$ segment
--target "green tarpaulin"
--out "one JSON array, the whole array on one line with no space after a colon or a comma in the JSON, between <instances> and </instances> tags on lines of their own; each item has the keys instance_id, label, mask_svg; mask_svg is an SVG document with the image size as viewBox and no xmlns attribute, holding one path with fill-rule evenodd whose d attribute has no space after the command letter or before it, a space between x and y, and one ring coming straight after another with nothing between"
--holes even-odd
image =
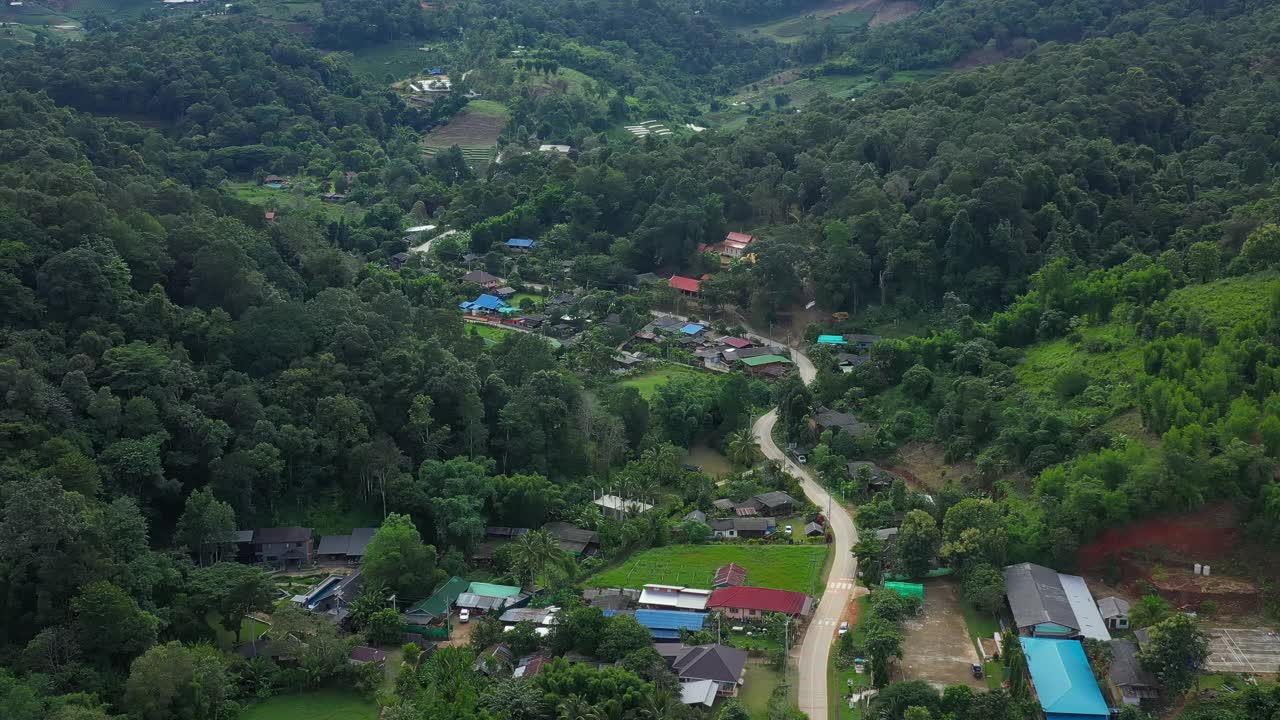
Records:
<instances>
[{"instance_id":1,"label":"green tarpaulin","mask_svg":"<svg viewBox=\"0 0 1280 720\"><path fill-rule=\"evenodd\" d=\"M912 597L924 600L924 587L920 584L896 582L885 582L884 587L888 590L893 591L904 597Z\"/></svg>"}]
</instances>

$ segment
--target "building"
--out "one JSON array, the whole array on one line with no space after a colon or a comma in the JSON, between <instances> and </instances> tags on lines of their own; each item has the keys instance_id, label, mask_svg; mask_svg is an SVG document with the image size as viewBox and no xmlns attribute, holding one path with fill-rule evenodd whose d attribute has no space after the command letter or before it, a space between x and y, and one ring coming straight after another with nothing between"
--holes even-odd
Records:
<instances>
[{"instance_id":1,"label":"building","mask_svg":"<svg viewBox=\"0 0 1280 720\"><path fill-rule=\"evenodd\" d=\"M250 537L247 531L240 531L237 535L237 541L244 544L246 552L241 556L247 558L249 562L259 563L286 570L297 570L311 565L313 561L313 548L312 531L308 528L292 527L256 528Z\"/></svg>"},{"instance_id":2,"label":"building","mask_svg":"<svg viewBox=\"0 0 1280 720\"><path fill-rule=\"evenodd\" d=\"M824 334L818 336L816 342L819 344L843 346L845 342L844 336L840 335L834 335Z\"/></svg>"},{"instance_id":3,"label":"building","mask_svg":"<svg viewBox=\"0 0 1280 720\"><path fill-rule=\"evenodd\" d=\"M769 613L780 613L792 616L806 616L812 611L812 598L804 593L766 588L740 586L720 588L714 591L707 606L709 610L720 611L728 617L736 619L757 619Z\"/></svg>"},{"instance_id":4,"label":"building","mask_svg":"<svg viewBox=\"0 0 1280 720\"><path fill-rule=\"evenodd\" d=\"M357 571L347 576L331 576L317 586L308 594L294 598L295 602L305 609L313 613L330 615L339 621L346 617L349 607L363 587L361 571Z\"/></svg>"},{"instance_id":5,"label":"building","mask_svg":"<svg viewBox=\"0 0 1280 720\"><path fill-rule=\"evenodd\" d=\"M800 503L786 492L780 491L771 491L757 495L752 498L758 505L759 509L778 515L791 514Z\"/></svg>"},{"instance_id":6,"label":"building","mask_svg":"<svg viewBox=\"0 0 1280 720\"><path fill-rule=\"evenodd\" d=\"M734 586L742 586L746 584L748 575L747 570L741 566L734 563L729 563L718 568L713 578L712 587L717 589Z\"/></svg>"},{"instance_id":7,"label":"building","mask_svg":"<svg viewBox=\"0 0 1280 720\"><path fill-rule=\"evenodd\" d=\"M1032 683L1046 720L1085 720L1109 718L1110 712L1094 677L1081 643L1073 640L1025 637L1019 639L1025 655Z\"/></svg>"},{"instance_id":8,"label":"building","mask_svg":"<svg viewBox=\"0 0 1280 720\"><path fill-rule=\"evenodd\" d=\"M852 414L834 411L828 408L820 406L816 410L810 422L810 426L816 436L820 436L824 431L832 430L838 433L844 433L857 438L869 430L869 426L861 422Z\"/></svg>"},{"instance_id":9,"label":"building","mask_svg":"<svg viewBox=\"0 0 1280 720\"><path fill-rule=\"evenodd\" d=\"M645 584L638 602L639 608L652 609L666 609L705 612L712 594L711 590L656 584Z\"/></svg>"},{"instance_id":10,"label":"building","mask_svg":"<svg viewBox=\"0 0 1280 720\"><path fill-rule=\"evenodd\" d=\"M816 522L811 522L806 524L804 531L804 534L808 537L817 537L825 534L825 530L822 525Z\"/></svg>"},{"instance_id":11,"label":"building","mask_svg":"<svg viewBox=\"0 0 1280 720\"><path fill-rule=\"evenodd\" d=\"M542 527L557 539L560 549L579 557L588 557L596 554L600 550L599 535L596 531L585 530L564 522L552 522Z\"/></svg>"},{"instance_id":12,"label":"building","mask_svg":"<svg viewBox=\"0 0 1280 720\"><path fill-rule=\"evenodd\" d=\"M505 625L513 625L523 622L530 622L539 626L549 626L554 624L557 608L532 608L523 607L507 609L497 619Z\"/></svg>"},{"instance_id":13,"label":"building","mask_svg":"<svg viewBox=\"0 0 1280 720\"><path fill-rule=\"evenodd\" d=\"M508 301L518 293L514 288L507 286L503 286L493 289L493 294L505 301Z\"/></svg>"},{"instance_id":14,"label":"building","mask_svg":"<svg viewBox=\"0 0 1280 720\"><path fill-rule=\"evenodd\" d=\"M732 539L741 538L745 539L765 537L776 530L776 523L773 517L732 517L734 518L713 519L708 522L716 539Z\"/></svg>"},{"instance_id":15,"label":"building","mask_svg":"<svg viewBox=\"0 0 1280 720\"><path fill-rule=\"evenodd\" d=\"M504 644L497 644L489 647L478 654L473 664L473 670L491 676L505 673L511 670L515 661L514 655L508 646Z\"/></svg>"},{"instance_id":16,"label":"building","mask_svg":"<svg viewBox=\"0 0 1280 720\"><path fill-rule=\"evenodd\" d=\"M1098 600L1097 604L1099 612L1103 619L1108 629L1118 631L1128 630L1129 624L1129 617L1130 605L1128 601L1114 596L1108 596Z\"/></svg>"},{"instance_id":17,"label":"building","mask_svg":"<svg viewBox=\"0 0 1280 720\"><path fill-rule=\"evenodd\" d=\"M607 494L593 500L593 504L600 508L603 515L607 518L616 520L635 516L651 510L654 505L633 499L625 499L617 495Z\"/></svg>"},{"instance_id":18,"label":"building","mask_svg":"<svg viewBox=\"0 0 1280 720\"><path fill-rule=\"evenodd\" d=\"M712 504L717 510L726 511L731 511L735 510L735 504L733 500L726 498L718 499L712 502Z\"/></svg>"},{"instance_id":19,"label":"building","mask_svg":"<svg viewBox=\"0 0 1280 720\"><path fill-rule=\"evenodd\" d=\"M696 680L680 684L681 704L700 706L707 708L713 707L719 688L718 684L712 680Z\"/></svg>"},{"instance_id":20,"label":"building","mask_svg":"<svg viewBox=\"0 0 1280 720\"><path fill-rule=\"evenodd\" d=\"M531 239L519 238L511 238L506 243L507 248L515 251L524 252L531 251L535 246L535 241Z\"/></svg>"},{"instance_id":21,"label":"building","mask_svg":"<svg viewBox=\"0 0 1280 720\"><path fill-rule=\"evenodd\" d=\"M355 528L347 535L323 536L315 553L318 562L337 563L352 565L358 565L364 555L366 547L376 532L378 528Z\"/></svg>"},{"instance_id":22,"label":"building","mask_svg":"<svg viewBox=\"0 0 1280 720\"><path fill-rule=\"evenodd\" d=\"M540 152L554 152L562 154L567 154L572 151L572 147L568 145L554 144L542 144L538 147Z\"/></svg>"},{"instance_id":23,"label":"building","mask_svg":"<svg viewBox=\"0 0 1280 720\"><path fill-rule=\"evenodd\" d=\"M1158 680L1153 674L1142 667L1138 657L1139 648L1133 641L1121 639L1111 640L1112 658L1107 679L1112 691L1112 696L1119 704L1130 705L1140 705L1144 700L1149 701L1157 699L1160 694L1160 686Z\"/></svg>"},{"instance_id":24,"label":"building","mask_svg":"<svg viewBox=\"0 0 1280 720\"><path fill-rule=\"evenodd\" d=\"M455 601L468 588L468 582L454 575L430 596L410 607L404 614L404 619L406 623L414 625L429 625L443 620L447 618Z\"/></svg>"},{"instance_id":25,"label":"building","mask_svg":"<svg viewBox=\"0 0 1280 720\"><path fill-rule=\"evenodd\" d=\"M752 374L774 376L785 374L787 365L791 365L792 361L788 358L781 355L771 354L763 354L750 357L742 357L738 358Z\"/></svg>"},{"instance_id":26,"label":"building","mask_svg":"<svg viewBox=\"0 0 1280 720\"><path fill-rule=\"evenodd\" d=\"M662 642L679 641L682 631L694 632L701 630L707 617L705 613L688 611L645 609L638 609L633 612L636 621L650 631L655 641ZM605 611L606 617L625 613L625 611Z\"/></svg>"},{"instance_id":27,"label":"building","mask_svg":"<svg viewBox=\"0 0 1280 720\"><path fill-rule=\"evenodd\" d=\"M673 288L682 294L687 297L695 298L699 296L700 292L700 281L697 279L674 275L669 280L669 286Z\"/></svg>"},{"instance_id":28,"label":"building","mask_svg":"<svg viewBox=\"0 0 1280 720\"><path fill-rule=\"evenodd\" d=\"M852 373L855 368L863 365L870 361L869 355L858 355L847 353L837 353L836 356L838 367L842 373Z\"/></svg>"},{"instance_id":29,"label":"building","mask_svg":"<svg viewBox=\"0 0 1280 720\"><path fill-rule=\"evenodd\" d=\"M498 287L503 283L501 279L487 272L478 270L469 272L463 275L462 280L465 282L475 284L485 289L493 289Z\"/></svg>"},{"instance_id":30,"label":"building","mask_svg":"<svg viewBox=\"0 0 1280 720\"><path fill-rule=\"evenodd\" d=\"M706 524L707 520L707 517L705 513L696 509L684 515L682 519L685 521L692 521Z\"/></svg>"},{"instance_id":31,"label":"building","mask_svg":"<svg viewBox=\"0 0 1280 720\"><path fill-rule=\"evenodd\" d=\"M551 662L551 658L547 655L543 654L536 654L520 658L512 674L513 678L522 679L527 679L535 677L543 672L547 665Z\"/></svg>"},{"instance_id":32,"label":"building","mask_svg":"<svg viewBox=\"0 0 1280 720\"><path fill-rule=\"evenodd\" d=\"M349 654L349 661L354 664L359 664L374 663L380 665L384 664L386 659L386 653L373 647L363 646L357 646L352 649Z\"/></svg>"},{"instance_id":33,"label":"building","mask_svg":"<svg viewBox=\"0 0 1280 720\"><path fill-rule=\"evenodd\" d=\"M891 486L896 476L872 462L868 461L854 461L846 464L846 473L850 479L858 479L865 475L868 491L875 492L885 490Z\"/></svg>"},{"instance_id":34,"label":"building","mask_svg":"<svg viewBox=\"0 0 1280 720\"><path fill-rule=\"evenodd\" d=\"M657 647L659 653L664 658L683 686L688 683L710 680L717 684L717 694L726 697L736 696L744 682L744 671L747 658L747 651L720 645L689 646L673 644L664 644Z\"/></svg>"},{"instance_id":35,"label":"building","mask_svg":"<svg viewBox=\"0 0 1280 720\"><path fill-rule=\"evenodd\" d=\"M734 336L722 337L718 342L727 347L736 350L740 350L754 346L751 340Z\"/></svg>"},{"instance_id":36,"label":"building","mask_svg":"<svg viewBox=\"0 0 1280 720\"><path fill-rule=\"evenodd\" d=\"M284 184L287 182L285 178L274 174L269 174L262 179L262 184L272 186L279 186Z\"/></svg>"},{"instance_id":37,"label":"building","mask_svg":"<svg viewBox=\"0 0 1280 720\"><path fill-rule=\"evenodd\" d=\"M607 588L601 589L589 588L583 591L583 598L590 606L605 610L624 610L633 608L638 601L641 594L641 590L621 588Z\"/></svg>"},{"instance_id":38,"label":"building","mask_svg":"<svg viewBox=\"0 0 1280 720\"><path fill-rule=\"evenodd\" d=\"M745 233L735 232L729 232L724 239L721 248L721 252L722 258L735 259L744 257L748 253L748 249L755 240L754 236Z\"/></svg>"},{"instance_id":39,"label":"building","mask_svg":"<svg viewBox=\"0 0 1280 720\"><path fill-rule=\"evenodd\" d=\"M321 200L325 202L338 203L345 201L347 197L345 193L331 192L327 192L320 195Z\"/></svg>"},{"instance_id":40,"label":"building","mask_svg":"<svg viewBox=\"0 0 1280 720\"><path fill-rule=\"evenodd\" d=\"M1076 639L1084 637L1107 641L1111 639L1104 621L1083 579L1077 576L1061 574L1049 568L1029 563L1007 566L1004 570L1007 597L1019 634L1023 636Z\"/></svg>"},{"instance_id":41,"label":"building","mask_svg":"<svg viewBox=\"0 0 1280 720\"><path fill-rule=\"evenodd\" d=\"M459 304L459 308L468 313L482 315L505 314L516 312L510 305L500 298L487 293L479 295L474 301L467 301Z\"/></svg>"},{"instance_id":42,"label":"building","mask_svg":"<svg viewBox=\"0 0 1280 720\"><path fill-rule=\"evenodd\" d=\"M865 352L869 350L875 343L883 339L882 336L862 334L849 334L843 336L846 344L860 351Z\"/></svg>"}]
</instances>

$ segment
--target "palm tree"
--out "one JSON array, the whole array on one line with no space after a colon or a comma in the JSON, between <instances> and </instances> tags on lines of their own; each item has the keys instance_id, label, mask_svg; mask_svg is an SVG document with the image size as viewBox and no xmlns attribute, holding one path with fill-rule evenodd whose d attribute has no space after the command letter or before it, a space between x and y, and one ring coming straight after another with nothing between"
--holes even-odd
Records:
<instances>
[{"instance_id":1,"label":"palm tree","mask_svg":"<svg viewBox=\"0 0 1280 720\"><path fill-rule=\"evenodd\" d=\"M749 429L742 429L729 435L726 440L726 455L731 462L740 467L750 467L761 457L761 453Z\"/></svg>"},{"instance_id":2,"label":"palm tree","mask_svg":"<svg viewBox=\"0 0 1280 720\"><path fill-rule=\"evenodd\" d=\"M598 720L599 715L594 707L580 696L572 694L558 705L557 712L557 720Z\"/></svg>"},{"instance_id":3,"label":"palm tree","mask_svg":"<svg viewBox=\"0 0 1280 720\"><path fill-rule=\"evenodd\" d=\"M556 541L547 530L538 530L525 533L518 538L514 544L513 557L514 570L521 583L531 582L541 577L542 573L561 551Z\"/></svg>"}]
</instances>

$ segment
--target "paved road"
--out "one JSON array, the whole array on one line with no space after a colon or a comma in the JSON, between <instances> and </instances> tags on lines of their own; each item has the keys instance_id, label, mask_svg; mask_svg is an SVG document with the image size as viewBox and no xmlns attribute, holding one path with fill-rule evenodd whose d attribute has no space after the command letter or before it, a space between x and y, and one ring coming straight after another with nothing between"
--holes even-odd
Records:
<instances>
[{"instance_id":1,"label":"paved road","mask_svg":"<svg viewBox=\"0 0 1280 720\"><path fill-rule=\"evenodd\" d=\"M792 462L773 441L773 430L777 420L776 407L756 421L753 432L766 457L781 462L784 468L797 477L807 498L826 512L834 538L831 548L834 557L823 596L814 614L799 650L798 707L813 720L827 720L829 716L827 670L837 628L856 586L856 561L852 554L852 547L857 541L857 531L850 514L813 479L807 469ZM793 347L792 355L802 379L807 385L815 379L816 371L809 359Z\"/></svg>"}]
</instances>

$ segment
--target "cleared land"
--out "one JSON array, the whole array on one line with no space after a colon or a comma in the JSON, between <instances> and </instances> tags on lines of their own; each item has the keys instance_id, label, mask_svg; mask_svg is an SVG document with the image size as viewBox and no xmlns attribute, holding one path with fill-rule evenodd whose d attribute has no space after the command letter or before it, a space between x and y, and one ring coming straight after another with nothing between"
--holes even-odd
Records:
<instances>
[{"instance_id":1,"label":"cleared land","mask_svg":"<svg viewBox=\"0 0 1280 720\"><path fill-rule=\"evenodd\" d=\"M744 671L745 680L738 699L750 714L753 720L765 720L769 717L768 710L768 703L775 689L781 682L782 678L779 672L763 664L749 661Z\"/></svg>"},{"instance_id":2,"label":"cleared land","mask_svg":"<svg viewBox=\"0 0 1280 720\"><path fill-rule=\"evenodd\" d=\"M1210 638L1210 655L1205 666L1212 671L1244 673L1274 673L1280 664L1280 637L1266 629L1240 629L1214 628L1207 631Z\"/></svg>"},{"instance_id":3,"label":"cleared land","mask_svg":"<svg viewBox=\"0 0 1280 720\"><path fill-rule=\"evenodd\" d=\"M828 549L823 545L773 545L709 544L705 545L676 545L650 549L633 556L619 565L600 572L586 582L592 587L624 587L637 588L649 583L708 587L718 567L731 562L739 564L748 570L748 583L754 586L811 593L816 592Z\"/></svg>"},{"instance_id":4,"label":"cleared land","mask_svg":"<svg viewBox=\"0 0 1280 720\"><path fill-rule=\"evenodd\" d=\"M672 380L683 377L701 376L705 373L687 367L674 365L667 365L656 370L650 371L624 380L617 384L626 387L635 387L646 400L651 398L656 392L659 386L663 385Z\"/></svg>"},{"instance_id":5,"label":"cleared land","mask_svg":"<svg viewBox=\"0 0 1280 720\"><path fill-rule=\"evenodd\" d=\"M920 615L909 619L904 623L905 637L903 645L903 658L899 666L906 680L922 680L940 689L953 685L966 685L977 690L987 690L986 682L972 677L971 666L980 661L968 631L961 606L957 584L951 581L938 580L926 583L923 610Z\"/></svg>"},{"instance_id":6,"label":"cleared land","mask_svg":"<svg viewBox=\"0 0 1280 720\"><path fill-rule=\"evenodd\" d=\"M375 720L379 714L378 705L353 692L337 690L322 690L303 694L279 696L249 706L240 715L241 720Z\"/></svg>"},{"instance_id":7,"label":"cleared land","mask_svg":"<svg viewBox=\"0 0 1280 720\"><path fill-rule=\"evenodd\" d=\"M427 155L431 156L455 146L459 146L469 165L480 172L493 160L498 138L507 121L509 114L506 108L500 104L492 101L477 100L469 103L465 109L453 117L447 124L424 135L424 147Z\"/></svg>"},{"instance_id":8,"label":"cleared land","mask_svg":"<svg viewBox=\"0 0 1280 720\"><path fill-rule=\"evenodd\" d=\"M799 41L805 34L821 32L826 28L838 33L850 31L869 24L876 12L859 9L865 0L846 0L815 8L810 8L805 12L791 15L764 23L749 25L741 28L740 32L753 35L765 35L779 42L792 43Z\"/></svg>"}]
</instances>

